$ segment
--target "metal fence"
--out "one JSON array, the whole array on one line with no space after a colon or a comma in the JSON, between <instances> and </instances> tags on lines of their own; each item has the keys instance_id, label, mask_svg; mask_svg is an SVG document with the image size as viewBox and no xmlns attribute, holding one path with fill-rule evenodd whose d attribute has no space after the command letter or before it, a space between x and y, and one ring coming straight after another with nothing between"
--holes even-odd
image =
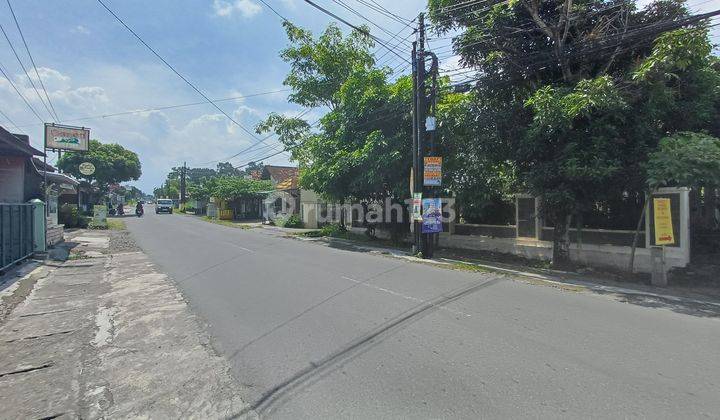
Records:
<instances>
[{"instance_id":1,"label":"metal fence","mask_svg":"<svg viewBox=\"0 0 720 420\"><path fill-rule=\"evenodd\" d=\"M33 217L34 205L22 203L0 203L0 270L3 270L15 263L33 254L34 250L33 235Z\"/></svg>"}]
</instances>

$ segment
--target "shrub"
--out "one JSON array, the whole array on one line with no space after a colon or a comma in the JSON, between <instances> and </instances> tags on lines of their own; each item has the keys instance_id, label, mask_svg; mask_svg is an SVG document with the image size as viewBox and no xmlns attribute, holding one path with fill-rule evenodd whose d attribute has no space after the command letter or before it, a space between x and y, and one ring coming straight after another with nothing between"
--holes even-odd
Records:
<instances>
[{"instance_id":1,"label":"shrub","mask_svg":"<svg viewBox=\"0 0 720 420\"><path fill-rule=\"evenodd\" d=\"M320 230L322 236L331 236L335 237L342 236L347 232L347 229L343 226L339 224L330 224L323 226Z\"/></svg>"},{"instance_id":2,"label":"shrub","mask_svg":"<svg viewBox=\"0 0 720 420\"><path fill-rule=\"evenodd\" d=\"M58 223L63 225L67 228L73 228L79 226L79 220L78 209L76 205L64 204L59 208L58 215Z\"/></svg>"},{"instance_id":3,"label":"shrub","mask_svg":"<svg viewBox=\"0 0 720 420\"><path fill-rule=\"evenodd\" d=\"M345 237L349 234L346 228L338 224L330 224L324 226L320 229L302 233L302 236L315 238L320 237Z\"/></svg>"},{"instance_id":4,"label":"shrub","mask_svg":"<svg viewBox=\"0 0 720 420\"><path fill-rule=\"evenodd\" d=\"M292 215L286 218L280 218L276 221L276 225L281 227L292 228L302 228L303 224L298 215Z\"/></svg>"}]
</instances>

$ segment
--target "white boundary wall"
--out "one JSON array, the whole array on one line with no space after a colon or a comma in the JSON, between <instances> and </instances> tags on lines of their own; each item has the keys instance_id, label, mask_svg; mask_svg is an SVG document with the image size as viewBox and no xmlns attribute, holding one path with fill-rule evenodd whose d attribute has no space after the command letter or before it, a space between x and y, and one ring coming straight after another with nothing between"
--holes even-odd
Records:
<instances>
[{"instance_id":1,"label":"white boundary wall","mask_svg":"<svg viewBox=\"0 0 720 420\"><path fill-rule=\"evenodd\" d=\"M464 249L472 249L512 254L534 259L551 260L552 256L552 242L539 240L542 225L537 223L537 238L494 238L477 235L457 235L441 234L440 245L446 247ZM630 261L631 247L627 246L596 244L577 244L573 243L570 247L570 256L573 261L590 266L607 267L615 269L626 270ZM680 218L679 223L680 241L681 247L666 247L665 251L666 265L668 269L672 267L685 267L690 261L689 208L689 188L660 188L656 194L678 194L680 201ZM650 253L652 247L649 210L645 222L645 248L636 247L634 268L636 272L652 273L652 263ZM648 201L646 205L650 206L652 202ZM603 230L591 230L600 232Z\"/></svg>"}]
</instances>

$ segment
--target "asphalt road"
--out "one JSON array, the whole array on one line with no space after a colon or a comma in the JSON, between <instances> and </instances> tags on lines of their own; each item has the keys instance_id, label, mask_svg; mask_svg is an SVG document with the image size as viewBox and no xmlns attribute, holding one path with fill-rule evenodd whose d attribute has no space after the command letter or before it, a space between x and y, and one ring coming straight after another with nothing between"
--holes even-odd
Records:
<instances>
[{"instance_id":1,"label":"asphalt road","mask_svg":"<svg viewBox=\"0 0 720 420\"><path fill-rule=\"evenodd\" d=\"M690 315L669 308L625 302L587 292L574 292L526 283L500 275L449 270L378 255L327 247L282 237L263 229L244 230L217 225L184 215L155 215L150 207L144 218L125 218L134 237L155 263L173 277L197 314L207 322L214 347L231 361L234 376L245 386L243 393L264 417L273 418L615 418L720 418L720 318Z\"/></svg>"}]
</instances>

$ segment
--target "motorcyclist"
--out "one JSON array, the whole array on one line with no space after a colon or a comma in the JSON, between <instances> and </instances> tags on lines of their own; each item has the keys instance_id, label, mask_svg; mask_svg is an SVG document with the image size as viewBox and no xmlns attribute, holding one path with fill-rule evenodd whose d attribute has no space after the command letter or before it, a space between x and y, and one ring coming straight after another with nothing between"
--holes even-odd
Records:
<instances>
[{"instance_id":1,"label":"motorcyclist","mask_svg":"<svg viewBox=\"0 0 720 420\"><path fill-rule=\"evenodd\" d=\"M122 203L119 203L117 207L117 214L120 215L124 215L124 207Z\"/></svg>"},{"instance_id":2,"label":"motorcyclist","mask_svg":"<svg viewBox=\"0 0 720 420\"><path fill-rule=\"evenodd\" d=\"M137 216L142 216L144 212L143 206L139 201L136 206L136 207L135 211Z\"/></svg>"}]
</instances>

